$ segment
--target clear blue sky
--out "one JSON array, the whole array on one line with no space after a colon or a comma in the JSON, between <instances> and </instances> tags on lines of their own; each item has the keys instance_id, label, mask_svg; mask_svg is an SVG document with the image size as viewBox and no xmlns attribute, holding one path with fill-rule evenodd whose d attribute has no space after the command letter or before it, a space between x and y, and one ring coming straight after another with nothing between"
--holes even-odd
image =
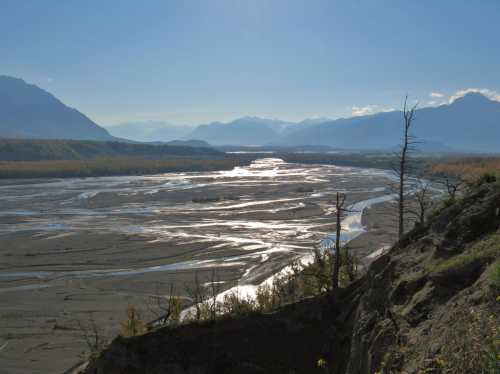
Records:
<instances>
[{"instance_id":1,"label":"clear blue sky","mask_svg":"<svg viewBox=\"0 0 500 374\"><path fill-rule=\"evenodd\" d=\"M103 125L131 120L159 120L189 124L231 119L246 115L295 120L313 116L343 117L355 112L366 112L399 107L406 91L425 106L428 101L441 101L460 89L479 88L500 91L500 1L496 0L393 0L344 0L205 0L112 1L76 0L0 0L0 74L16 76L41 86ZM443 97L430 97L431 92L442 93Z\"/></svg>"}]
</instances>

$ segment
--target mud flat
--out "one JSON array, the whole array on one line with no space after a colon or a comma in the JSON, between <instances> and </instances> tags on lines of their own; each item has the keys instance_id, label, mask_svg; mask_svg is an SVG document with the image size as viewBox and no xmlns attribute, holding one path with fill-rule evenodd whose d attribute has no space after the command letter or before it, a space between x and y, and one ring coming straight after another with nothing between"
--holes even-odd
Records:
<instances>
[{"instance_id":1,"label":"mud flat","mask_svg":"<svg viewBox=\"0 0 500 374\"><path fill-rule=\"evenodd\" d=\"M390 211L392 206L388 186L391 177L384 171L319 165L288 164L276 159L261 159L247 167L238 167L231 171L169 174L142 176L30 181L26 183L11 181L0 186L0 363L0 373L61 373L78 362L80 353L85 349L81 331L93 321L102 333L111 337L117 333L128 304L139 305L146 320L156 317L147 305L151 296L167 294L173 284L176 294L184 296L196 273L201 283L208 282L216 275L222 290L240 285L255 285L278 271L293 259L306 256L321 238L333 232L335 223L333 205L334 194L339 191L348 193L348 204L360 208L357 217L346 218L346 237L354 251L362 258L395 240Z\"/></svg>"}]
</instances>

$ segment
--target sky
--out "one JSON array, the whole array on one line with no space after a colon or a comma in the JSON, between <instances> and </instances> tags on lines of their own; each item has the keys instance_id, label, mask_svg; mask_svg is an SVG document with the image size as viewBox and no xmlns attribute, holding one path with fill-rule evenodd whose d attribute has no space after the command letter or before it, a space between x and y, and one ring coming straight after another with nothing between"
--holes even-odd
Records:
<instances>
[{"instance_id":1,"label":"sky","mask_svg":"<svg viewBox=\"0 0 500 374\"><path fill-rule=\"evenodd\" d=\"M229 120L247 115L296 121L313 117L344 117L400 108L405 95L425 106L446 102L460 91L476 89L500 100L500 1L496 0L406 0L207 0L203 1L189 0L98 0L0 0L0 74L22 78L51 92L65 103L80 110L101 125L132 121L158 120L179 124L195 124Z\"/></svg>"}]
</instances>

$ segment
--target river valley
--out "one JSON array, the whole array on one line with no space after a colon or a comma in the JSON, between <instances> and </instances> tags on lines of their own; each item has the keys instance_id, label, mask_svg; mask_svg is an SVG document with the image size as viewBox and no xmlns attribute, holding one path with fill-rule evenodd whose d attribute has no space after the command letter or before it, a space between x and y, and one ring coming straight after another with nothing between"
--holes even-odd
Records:
<instances>
[{"instance_id":1,"label":"river valley","mask_svg":"<svg viewBox=\"0 0 500 374\"><path fill-rule=\"evenodd\" d=\"M188 297L186 290L197 276L202 283L213 281L214 273L222 291L234 288L251 289L282 269L292 260L307 257L319 241L333 232L335 224L334 196L337 191L345 192L351 213L345 216L343 241L349 241L360 259L368 262L395 239L394 224L391 213L393 197L389 188L392 177L388 171L321 165L288 164L279 159L263 158L246 167L238 167L230 171L73 179L24 180L4 180L0 182L0 363L0 373L61 373L79 361L78 355L84 348L80 327L93 321L103 334L112 337L119 331L119 322L125 319L127 305L139 305L145 319L154 319L154 314L147 306L150 296L167 294L172 287L179 296Z\"/></svg>"}]
</instances>

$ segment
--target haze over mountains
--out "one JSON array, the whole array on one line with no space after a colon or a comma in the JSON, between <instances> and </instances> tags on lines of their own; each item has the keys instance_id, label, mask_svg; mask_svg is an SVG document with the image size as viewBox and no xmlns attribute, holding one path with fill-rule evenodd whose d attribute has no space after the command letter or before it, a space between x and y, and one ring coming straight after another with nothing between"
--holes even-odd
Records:
<instances>
[{"instance_id":1,"label":"haze over mountains","mask_svg":"<svg viewBox=\"0 0 500 374\"><path fill-rule=\"evenodd\" d=\"M165 142L182 139L192 132L195 126L183 125L176 125L160 121L142 121L140 122L130 122L113 125L107 127L107 130L114 136L127 139L144 142Z\"/></svg>"},{"instance_id":2,"label":"haze over mountains","mask_svg":"<svg viewBox=\"0 0 500 374\"><path fill-rule=\"evenodd\" d=\"M50 93L34 85L28 84L24 80L0 75L0 137L53 139L58 138L82 140L110 140L114 139L108 132L77 110L65 105Z\"/></svg>"},{"instance_id":3,"label":"haze over mountains","mask_svg":"<svg viewBox=\"0 0 500 374\"><path fill-rule=\"evenodd\" d=\"M483 152L500 152L500 102L493 101L478 93L469 93L448 105L423 108L416 111L416 118L413 129L413 134L422 142L424 147L426 143L436 148L450 149L460 151ZM348 149L381 149L392 148L400 143L402 114L399 110L360 117L330 121L305 129L297 131L284 138L282 142L289 145L298 144L316 144Z\"/></svg>"},{"instance_id":4,"label":"haze over mountains","mask_svg":"<svg viewBox=\"0 0 500 374\"><path fill-rule=\"evenodd\" d=\"M278 121L247 117L224 124L218 123L199 126L189 137L203 140L216 145L276 145L287 146L310 145L323 145L341 149L366 150L382 150L393 149L400 143L402 118L401 110L357 117L333 120L326 119L308 120L294 124L288 124L277 129L273 124ZM413 133L420 141L422 150L433 151L500 152L500 102L491 100L479 93L469 93L449 104L436 107L428 107L417 110Z\"/></svg>"},{"instance_id":5,"label":"haze over mountains","mask_svg":"<svg viewBox=\"0 0 500 374\"><path fill-rule=\"evenodd\" d=\"M181 126L152 121L120 124L107 128L114 136L144 142L163 142L175 140L200 140L216 145L257 146L282 146L323 145L341 149L364 150L387 150L396 147L400 143L402 115L399 110L358 117L337 119L320 118L308 119L298 123L255 117L245 117L226 123L217 122L195 126ZM20 79L0 75L0 137L23 138L95 140L119 140L76 109L70 108L49 93ZM428 107L417 110L413 133L422 143L423 150L441 151L500 152L500 102L491 100L478 93L469 93L449 104L436 107Z\"/></svg>"}]
</instances>

